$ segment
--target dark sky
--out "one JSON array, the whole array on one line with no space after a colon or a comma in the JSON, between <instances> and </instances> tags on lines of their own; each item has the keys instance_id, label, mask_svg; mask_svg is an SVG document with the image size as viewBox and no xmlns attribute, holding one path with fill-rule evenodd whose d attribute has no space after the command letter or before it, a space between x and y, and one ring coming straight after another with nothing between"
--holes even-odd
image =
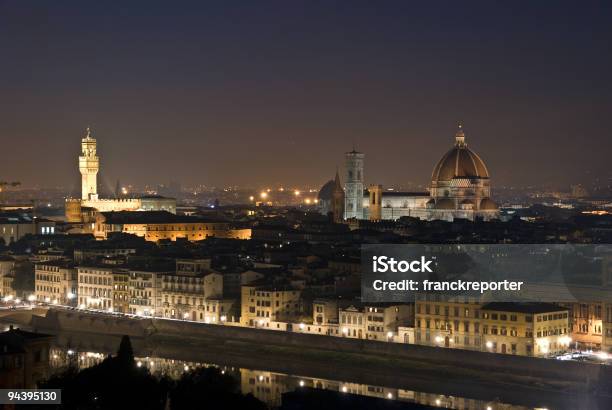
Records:
<instances>
[{"instance_id":1,"label":"dark sky","mask_svg":"<svg viewBox=\"0 0 612 410\"><path fill-rule=\"evenodd\" d=\"M143 184L179 180L185 185L199 183L211 185L237 184L243 186L317 184L331 178L354 142L366 155L366 181L373 184L426 184L436 161L452 144L457 120L464 121L468 144L486 160L495 185L566 184L611 174L612 125L612 3L521 1L494 2L438 1L179 1L0 1L0 141L3 153L0 165L0 180L21 180L25 185L68 186L78 181L76 158L84 128L91 125L98 140L104 176L112 186L118 177L125 183Z\"/></svg>"}]
</instances>

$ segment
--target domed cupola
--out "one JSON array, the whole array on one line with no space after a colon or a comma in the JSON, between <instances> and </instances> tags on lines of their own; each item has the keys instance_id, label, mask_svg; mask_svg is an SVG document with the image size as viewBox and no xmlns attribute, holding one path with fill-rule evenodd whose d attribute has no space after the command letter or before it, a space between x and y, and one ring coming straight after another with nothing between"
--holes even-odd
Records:
<instances>
[{"instance_id":1,"label":"domed cupola","mask_svg":"<svg viewBox=\"0 0 612 410\"><path fill-rule=\"evenodd\" d=\"M465 140L465 135L461 124L455 136L455 146L445 154L435 166L432 175L432 182L447 181L458 178L466 178L470 179L477 178L489 178L489 174L486 166L483 160L473 151L469 149Z\"/></svg>"},{"instance_id":2,"label":"domed cupola","mask_svg":"<svg viewBox=\"0 0 612 410\"><path fill-rule=\"evenodd\" d=\"M493 206L488 201L482 202L483 198L490 198L491 194L490 185L490 176L487 168L482 158L468 147L462 125L460 124L455 136L454 146L444 154L433 169L430 191L430 195L435 201L434 210L445 211L452 209L464 212L477 212L484 207L480 204L486 205L486 210L493 210Z\"/></svg>"}]
</instances>

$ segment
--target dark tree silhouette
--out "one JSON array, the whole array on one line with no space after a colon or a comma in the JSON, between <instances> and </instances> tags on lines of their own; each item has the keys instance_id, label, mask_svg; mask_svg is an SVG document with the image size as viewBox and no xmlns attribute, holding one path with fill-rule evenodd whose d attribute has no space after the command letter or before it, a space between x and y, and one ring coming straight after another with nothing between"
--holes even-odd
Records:
<instances>
[{"instance_id":1,"label":"dark tree silhouette","mask_svg":"<svg viewBox=\"0 0 612 410\"><path fill-rule=\"evenodd\" d=\"M44 384L43 388L62 388L62 409L121 409L119 408L163 410L168 390L162 390L159 381L149 373L147 369L136 367L129 337L123 336L117 356L107 358L99 364L76 373L74 369L69 369L61 375L52 378Z\"/></svg>"},{"instance_id":2,"label":"dark tree silhouette","mask_svg":"<svg viewBox=\"0 0 612 410\"><path fill-rule=\"evenodd\" d=\"M97 365L80 371L75 368L69 368L61 374L52 377L38 387L45 388L62 389L62 405L47 405L47 409L86 410L117 410L121 409L164 410L169 408L173 410L193 409L232 408L263 410L267 409L266 405L251 395L241 395L237 380L231 376L222 374L217 368L201 368L185 373L179 381L174 381L165 376L160 378L155 377L144 367L140 368L136 365L130 337L123 336L116 356L107 358Z\"/></svg>"},{"instance_id":3,"label":"dark tree silhouette","mask_svg":"<svg viewBox=\"0 0 612 410\"><path fill-rule=\"evenodd\" d=\"M125 365L129 367L134 365L134 355L133 350L129 336L124 335L121 340L119 348L117 353L117 357L118 361Z\"/></svg>"}]
</instances>

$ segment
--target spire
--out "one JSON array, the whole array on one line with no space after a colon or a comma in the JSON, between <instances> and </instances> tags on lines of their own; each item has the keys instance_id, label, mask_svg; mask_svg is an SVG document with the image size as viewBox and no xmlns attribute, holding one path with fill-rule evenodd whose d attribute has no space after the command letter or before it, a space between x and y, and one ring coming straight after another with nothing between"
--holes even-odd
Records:
<instances>
[{"instance_id":1,"label":"spire","mask_svg":"<svg viewBox=\"0 0 612 410\"><path fill-rule=\"evenodd\" d=\"M338 167L336 167L336 174L334 179L335 185L335 190L343 190L339 174Z\"/></svg>"},{"instance_id":2,"label":"spire","mask_svg":"<svg viewBox=\"0 0 612 410\"><path fill-rule=\"evenodd\" d=\"M455 135L455 146L460 147L464 147L468 144L465 143L465 135L463 129L463 124L460 120L458 123L458 130L456 134Z\"/></svg>"}]
</instances>

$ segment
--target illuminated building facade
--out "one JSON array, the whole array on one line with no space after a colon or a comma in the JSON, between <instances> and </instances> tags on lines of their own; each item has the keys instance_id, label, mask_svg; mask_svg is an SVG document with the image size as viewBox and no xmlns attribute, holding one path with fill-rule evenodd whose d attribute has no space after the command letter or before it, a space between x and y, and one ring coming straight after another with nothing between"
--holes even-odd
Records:
<instances>
[{"instance_id":1,"label":"illuminated building facade","mask_svg":"<svg viewBox=\"0 0 612 410\"><path fill-rule=\"evenodd\" d=\"M112 199L99 197L97 183L97 175L100 169L100 159L97 153L97 141L92 135L91 129L87 128L86 134L81 141L81 154L79 157L79 170L81 174L81 199L67 198L65 206L66 221L73 223L77 223L90 222L86 215L90 208L98 212L119 211L131 211L164 210L172 213L176 213L176 200L173 198L167 198L155 195L132 198L118 198Z\"/></svg>"},{"instance_id":2,"label":"illuminated building facade","mask_svg":"<svg viewBox=\"0 0 612 410\"><path fill-rule=\"evenodd\" d=\"M211 271L192 274L168 274L163 276L161 282L161 297L162 303L160 309L164 317L180 319L187 319L195 321L213 320L206 315L206 308L205 301L209 298L218 298L222 296L223 290L223 277L221 274Z\"/></svg>"},{"instance_id":3,"label":"illuminated building facade","mask_svg":"<svg viewBox=\"0 0 612 410\"><path fill-rule=\"evenodd\" d=\"M51 303L65 305L72 305L76 304L76 300L78 288L77 274L77 270L70 262L62 261L50 261L48 262L35 264L35 292L36 300L40 302Z\"/></svg>"},{"instance_id":4,"label":"illuminated building facade","mask_svg":"<svg viewBox=\"0 0 612 410\"><path fill-rule=\"evenodd\" d=\"M121 212L101 212L97 214L94 229L94 236L98 239L106 239L112 232L120 232L144 237L148 241L170 240L185 239L192 241L204 240L209 237L244 239L251 239L251 228L233 228L228 222L209 220L193 216L180 216L164 211L123 211Z\"/></svg>"},{"instance_id":5,"label":"illuminated building facade","mask_svg":"<svg viewBox=\"0 0 612 410\"><path fill-rule=\"evenodd\" d=\"M95 267L78 267L78 302L80 307L95 309L112 311L114 306L113 301L113 267Z\"/></svg>"},{"instance_id":6,"label":"illuminated building facade","mask_svg":"<svg viewBox=\"0 0 612 410\"><path fill-rule=\"evenodd\" d=\"M278 286L254 283L241 286L241 312L240 323L245 326L264 327L270 327L270 322L295 322L299 320L301 313L301 290L286 286Z\"/></svg>"},{"instance_id":7,"label":"illuminated building facade","mask_svg":"<svg viewBox=\"0 0 612 410\"><path fill-rule=\"evenodd\" d=\"M415 343L423 345L471 350L487 351L495 353L544 357L568 350L571 340L568 309L559 306L543 303L534 304L528 303L492 303L484 304L469 300L451 302L419 298L415 305Z\"/></svg>"}]
</instances>

